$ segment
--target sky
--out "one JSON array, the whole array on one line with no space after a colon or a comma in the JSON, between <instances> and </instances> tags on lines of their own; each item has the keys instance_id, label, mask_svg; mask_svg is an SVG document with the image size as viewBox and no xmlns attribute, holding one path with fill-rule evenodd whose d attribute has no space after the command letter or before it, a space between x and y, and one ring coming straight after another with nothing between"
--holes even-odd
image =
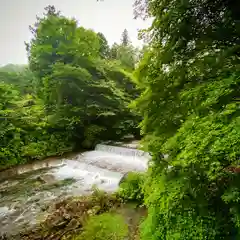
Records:
<instances>
[{"instance_id":1,"label":"sky","mask_svg":"<svg viewBox=\"0 0 240 240\"><path fill-rule=\"evenodd\" d=\"M92 29L97 32L102 32L107 39L110 45L121 40L121 34L125 28L128 30L131 41L136 46L140 46L141 42L137 38L138 30L149 26L149 22L138 19L139 20L133 20L133 9L132 5L135 0L106 0L97 2L97 0L0 0L0 65L4 65L9 63L16 64L27 64L27 57L24 42L28 42L31 38L31 34L28 27L36 21L36 15L41 16L44 10L47 5L54 5L56 9L61 11L64 16L69 17L73 17L78 20L79 24L84 27Z\"/></svg>"}]
</instances>

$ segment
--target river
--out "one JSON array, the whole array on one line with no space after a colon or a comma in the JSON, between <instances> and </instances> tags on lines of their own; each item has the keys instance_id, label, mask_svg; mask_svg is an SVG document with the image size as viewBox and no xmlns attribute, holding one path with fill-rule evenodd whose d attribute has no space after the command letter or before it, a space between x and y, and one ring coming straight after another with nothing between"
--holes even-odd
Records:
<instances>
[{"instance_id":1,"label":"river","mask_svg":"<svg viewBox=\"0 0 240 240\"><path fill-rule=\"evenodd\" d=\"M22 165L10 170L0 173L0 233L15 234L23 229L28 228L40 222L49 214L49 210L53 203L60 201L68 197L91 194L94 185L101 190L110 192L114 191L118 188L119 182L125 173L132 171L142 172L146 171L149 158L148 153L136 149L131 145L124 147L100 144L96 146L95 150L77 154L73 156L53 159L48 159L30 164Z\"/></svg>"}]
</instances>

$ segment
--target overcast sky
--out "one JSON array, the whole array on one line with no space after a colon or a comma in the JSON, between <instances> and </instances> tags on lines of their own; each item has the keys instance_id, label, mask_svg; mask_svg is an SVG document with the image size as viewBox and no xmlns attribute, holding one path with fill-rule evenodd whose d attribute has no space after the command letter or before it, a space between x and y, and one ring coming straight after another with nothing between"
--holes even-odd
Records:
<instances>
[{"instance_id":1,"label":"overcast sky","mask_svg":"<svg viewBox=\"0 0 240 240\"><path fill-rule=\"evenodd\" d=\"M36 19L36 15L41 16L44 10L44 7L48 5L53 5L66 16L70 17L74 17L78 20L80 25L86 28L90 28L98 32L102 32L106 37L110 44L120 41L122 31L126 28L129 32L131 40L134 45L141 45L137 38L138 29L144 28L149 25L149 23L133 19L133 10L132 5L134 0L106 0L98 2L95 0L0 0L0 61L0 65L8 64L9 63L18 64L27 63L27 58L24 43L24 41L29 41L31 37L28 26L34 23Z\"/></svg>"}]
</instances>

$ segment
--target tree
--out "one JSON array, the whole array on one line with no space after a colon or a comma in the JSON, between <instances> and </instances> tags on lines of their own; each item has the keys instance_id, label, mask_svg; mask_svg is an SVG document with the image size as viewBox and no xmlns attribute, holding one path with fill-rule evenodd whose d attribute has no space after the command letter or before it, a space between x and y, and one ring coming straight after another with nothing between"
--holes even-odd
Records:
<instances>
[{"instance_id":1,"label":"tree","mask_svg":"<svg viewBox=\"0 0 240 240\"><path fill-rule=\"evenodd\" d=\"M122 67L126 70L132 72L135 68L136 63L139 61L139 49L135 47L132 45L128 35L128 31L125 29L122 34L121 44L114 43L111 48L110 51L110 57L111 59L119 61Z\"/></svg>"},{"instance_id":2,"label":"tree","mask_svg":"<svg viewBox=\"0 0 240 240\"><path fill-rule=\"evenodd\" d=\"M41 159L47 156L56 155L72 150L77 146L89 148L94 146L98 142L104 140L119 139L128 133L138 134L138 117L129 110L129 104L137 95L132 74L124 69L118 61L108 59L108 45L104 35L78 26L76 20L67 18L57 11L54 6L48 6L42 18L37 17L37 21L29 30L34 34L30 43L26 44L29 58L29 65L20 71L15 71L15 67L0 69L0 143L0 169L36 159Z\"/></svg>"},{"instance_id":3,"label":"tree","mask_svg":"<svg viewBox=\"0 0 240 240\"><path fill-rule=\"evenodd\" d=\"M238 1L169 1L153 0L148 2L147 11L154 19L150 32L152 39L149 48L137 70L138 84L143 92L135 105L145 119L141 124L143 133L145 137L145 146L153 155L152 166L149 171L150 175L145 188L145 201L148 207L148 217L143 226L142 239L226 239L239 237L239 174L238 161L240 154L238 147L240 137L239 122L239 107L238 98L240 90L238 59L240 36L238 19L239 7Z\"/></svg>"},{"instance_id":4,"label":"tree","mask_svg":"<svg viewBox=\"0 0 240 240\"><path fill-rule=\"evenodd\" d=\"M138 52L136 48L134 48L134 46L130 44L126 46L122 45L118 45L117 43L114 43L111 48L110 53L110 55L111 59L119 61L122 67L126 70L130 71L130 72L134 70L137 59L137 54Z\"/></svg>"},{"instance_id":5,"label":"tree","mask_svg":"<svg viewBox=\"0 0 240 240\"><path fill-rule=\"evenodd\" d=\"M129 75L106 60L108 52L108 45L104 36L78 26L75 20L68 19L60 14L50 14L46 13L42 19L38 19L36 34L29 44L29 57L31 70L38 76L41 95L45 102L47 113L56 116L52 118L64 129L67 125L72 129L68 133L74 137L78 135L81 141L85 137L79 132L83 132L92 125L96 126L100 129L105 131L116 126L118 119L123 115L129 116L129 109L126 107L131 100L131 96L123 89L118 89L116 78L121 78L121 82L131 82ZM113 119L106 122L106 118ZM116 135L114 130L111 134ZM109 68L110 64L112 69Z\"/></svg>"},{"instance_id":6,"label":"tree","mask_svg":"<svg viewBox=\"0 0 240 240\"><path fill-rule=\"evenodd\" d=\"M110 51L110 58L116 60L118 57L117 58L118 54L118 49L119 47L117 43L114 43L111 48Z\"/></svg>"},{"instance_id":7,"label":"tree","mask_svg":"<svg viewBox=\"0 0 240 240\"><path fill-rule=\"evenodd\" d=\"M28 65L18 65L12 64L8 64L0 68L1 71L10 72L18 72L16 73L24 71L27 66Z\"/></svg>"},{"instance_id":8,"label":"tree","mask_svg":"<svg viewBox=\"0 0 240 240\"><path fill-rule=\"evenodd\" d=\"M110 54L110 48L108 44L107 40L103 34L104 33L97 33L98 37L99 37L100 45L100 56L105 59L109 58Z\"/></svg>"},{"instance_id":9,"label":"tree","mask_svg":"<svg viewBox=\"0 0 240 240\"><path fill-rule=\"evenodd\" d=\"M122 32L121 45L126 46L128 46L130 44L130 40L129 35L127 29L124 29L123 34Z\"/></svg>"},{"instance_id":10,"label":"tree","mask_svg":"<svg viewBox=\"0 0 240 240\"><path fill-rule=\"evenodd\" d=\"M1 68L0 69L0 81L1 81L8 84L13 84L18 90L22 95L35 92L36 84L36 80L33 74L29 69L28 66L18 66L11 64L12 65L7 65Z\"/></svg>"},{"instance_id":11,"label":"tree","mask_svg":"<svg viewBox=\"0 0 240 240\"><path fill-rule=\"evenodd\" d=\"M117 58L121 63L121 64L126 70L133 71L135 67L136 59L136 49L131 45L120 45L117 52Z\"/></svg>"}]
</instances>

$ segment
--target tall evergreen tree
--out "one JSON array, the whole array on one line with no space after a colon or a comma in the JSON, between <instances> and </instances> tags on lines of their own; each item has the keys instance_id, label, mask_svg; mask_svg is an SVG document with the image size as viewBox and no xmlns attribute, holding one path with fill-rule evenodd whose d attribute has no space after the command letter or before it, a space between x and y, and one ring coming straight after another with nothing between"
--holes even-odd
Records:
<instances>
[{"instance_id":1,"label":"tall evergreen tree","mask_svg":"<svg viewBox=\"0 0 240 240\"><path fill-rule=\"evenodd\" d=\"M121 43L123 46L127 46L131 43L130 40L129 35L127 29L124 29L123 34L122 32Z\"/></svg>"}]
</instances>

